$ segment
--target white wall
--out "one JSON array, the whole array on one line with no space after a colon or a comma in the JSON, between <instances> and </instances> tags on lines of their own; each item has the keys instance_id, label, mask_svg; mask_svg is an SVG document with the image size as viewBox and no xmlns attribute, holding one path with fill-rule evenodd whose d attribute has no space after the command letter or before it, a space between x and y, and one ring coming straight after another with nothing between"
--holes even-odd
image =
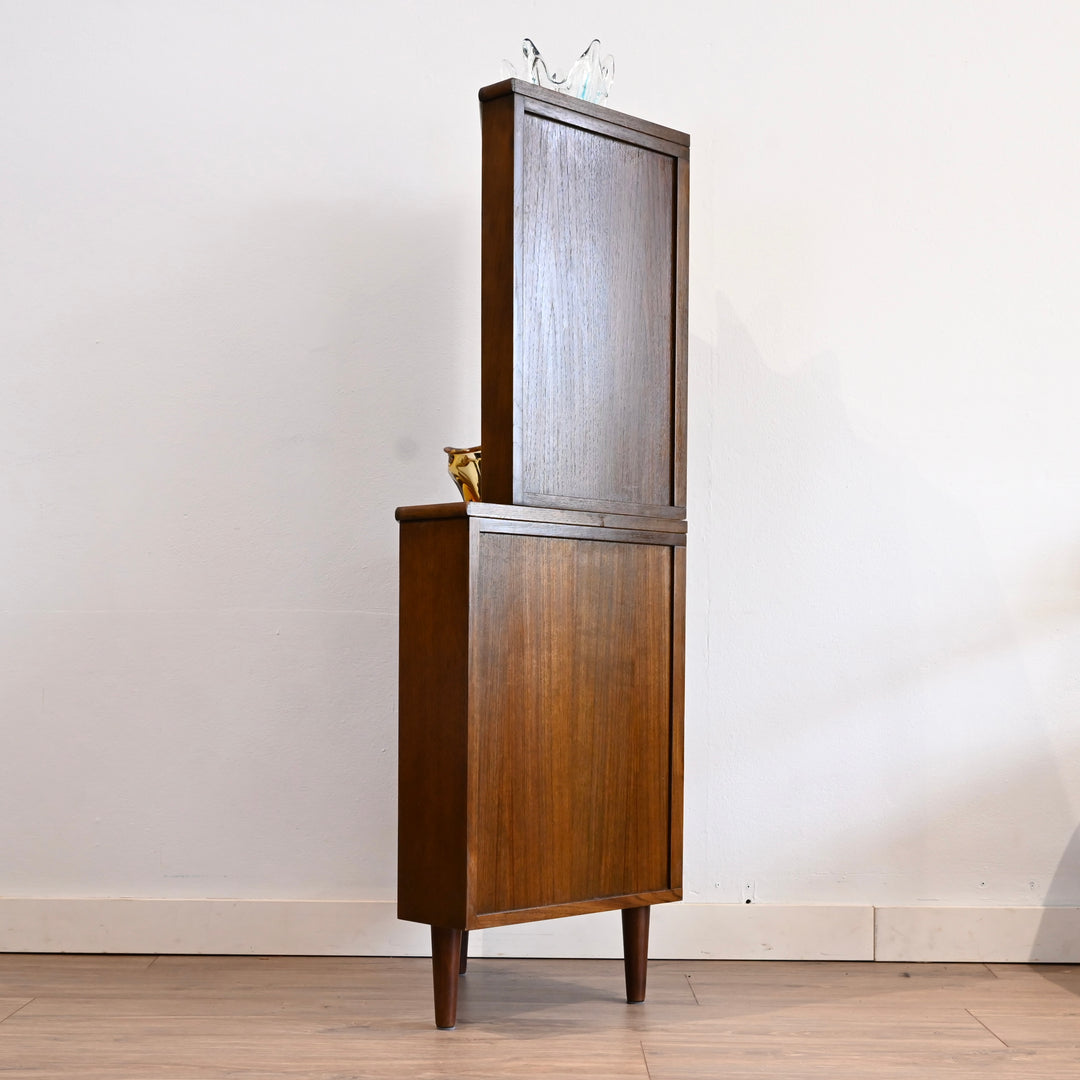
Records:
<instances>
[{"instance_id":1,"label":"white wall","mask_svg":"<svg viewBox=\"0 0 1080 1080\"><path fill-rule=\"evenodd\" d=\"M689 901L891 908L1080 906L1080 429L1075 422L1080 334L1080 10L1075 3L682 3L367 4L332 0L0 0L0 725L0 896L26 901L80 898L392 901L395 889L396 505L454 499L439 448L478 439L480 137L476 96L525 34L563 62L596 34L618 60L612 106L693 134L686 882ZM8 934L0 949L42 939Z\"/></svg>"}]
</instances>

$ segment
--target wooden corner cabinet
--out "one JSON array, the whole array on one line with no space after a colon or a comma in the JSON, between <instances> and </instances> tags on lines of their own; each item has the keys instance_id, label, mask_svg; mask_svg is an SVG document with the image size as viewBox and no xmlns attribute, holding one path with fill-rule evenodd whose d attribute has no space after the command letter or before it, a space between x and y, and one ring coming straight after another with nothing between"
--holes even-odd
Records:
<instances>
[{"instance_id":1,"label":"wooden corner cabinet","mask_svg":"<svg viewBox=\"0 0 1080 1080\"><path fill-rule=\"evenodd\" d=\"M628 1001L644 1000L649 906L681 898L682 742L685 573L686 222L688 141L685 135L512 80L480 91L484 142L482 368L483 502L399 508L400 560L398 915L431 926L436 1025L455 1026L458 975L465 970L470 929L622 908ZM583 263L607 249L607 269Z\"/></svg>"}]
</instances>

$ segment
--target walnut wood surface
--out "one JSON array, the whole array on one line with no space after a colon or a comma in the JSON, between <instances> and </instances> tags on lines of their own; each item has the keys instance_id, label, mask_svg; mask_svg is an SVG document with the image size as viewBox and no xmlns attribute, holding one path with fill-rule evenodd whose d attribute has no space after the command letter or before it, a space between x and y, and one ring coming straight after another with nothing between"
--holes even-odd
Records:
<instances>
[{"instance_id":1,"label":"walnut wood surface","mask_svg":"<svg viewBox=\"0 0 1080 1080\"><path fill-rule=\"evenodd\" d=\"M432 954L432 968L436 1026L441 1029L452 1029L456 1024L458 989L463 942L462 930L431 926Z\"/></svg>"},{"instance_id":2,"label":"walnut wood surface","mask_svg":"<svg viewBox=\"0 0 1080 1080\"><path fill-rule=\"evenodd\" d=\"M476 913L503 912L669 888L671 554L668 546L481 533L474 633L476 716L473 738L476 878L474 900Z\"/></svg>"},{"instance_id":3,"label":"walnut wood surface","mask_svg":"<svg viewBox=\"0 0 1080 1080\"><path fill-rule=\"evenodd\" d=\"M672 270L674 254L671 236L676 159L526 113L522 128L523 180L521 292L527 309L519 328L523 464L518 501L559 498L659 506L672 506Z\"/></svg>"},{"instance_id":4,"label":"walnut wood surface","mask_svg":"<svg viewBox=\"0 0 1080 1080\"><path fill-rule=\"evenodd\" d=\"M688 150L685 142L668 142L602 118L603 110L586 112L523 92L515 82L511 90L484 102L481 112L484 138L482 272L482 432L485 497L495 502L680 517L685 513L685 449Z\"/></svg>"},{"instance_id":5,"label":"walnut wood surface","mask_svg":"<svg viewBox=\"0 0 1080 1080\"><path fill-rule=\"evenodd\" d=\"M438 925L462 927L466 909L468 702L466 670L469 632L469 534L464 520L416 521L400 528L399 652L398 917Z\"/></svg>"},{"instance_id":6,"label":"walnut wood surface","mask_svg":"<svg viewBox=\"0 0 1080 1080\"><path fill-rule=\"evenodd\" d=\"M631 1004L643 1002L646 997L647 963L650 915L650 908L646 906L624 909L621 914L624 955L624 971L627 1003Z\"/></svg>"},{"instance_id":7,"label":"walnut wood surface","mask_svg":"<svg viewBox=\"0 0 1080 1080\"><path fill-rule=\"evenodd\" d=\"M511 81L482 91L482 390L483 504L401 508L399 917L431 923L437 1024L453 1027L458 974L466 969L468 929L622 907L628 1001L644 998L649 905L681 897L682 751L689 138L670 129Z\"/></svg>"},{"instance_id":8,"label":"walnut wood surface","mask_svg":"<svg viewBox=\"0 0 1080 1080\"><path fill-rule=\"evenodd\" d=\"M523 112L522 99L514 94L484 104L481 109L482 142L481 289L481 444L483 448L482 497L488 502L514 504L514 482L522 467L522 453L517 421L518 401L515 390L516 325L523 316L519 291L521 268L521 250L518 242L521 158L516 132Z\"/></svg>"},{"instance_id":9,"label":"walnut wood surface","mask_svg":"<svg viewBox=\"0 0 1080 1080\"><path fill-rule=\"evenodd\" d=\"M671 645L671 744L670 759L671 765L670 850L672 882L681 884L683 873L684 754L685 647L686 559L685 547L673 549L673 583L671 621L672 628Z\"/></svg>"},{"instance_id":10,"label":"walnut wood surface","mask_svg":"<svg viewBox=\"0 0 1080 1080\"><path fill-rule=\"evenodd\" d=\"M567 917L635 907L674 902L682 900L682 887L678 886L651 892L632 893L621 896L607 897L500 912L476 915L470 921L471 926L478 929L518 924L524 922Z\"/></svg>"},{"instance_id":11,"label":"walnut wood surface","mask_svg":"<svg viewBox=\"0 0 1080 1080\"><path fill-rule=\"evenodd\" d=\"M403 517L401 524L399 917L464 929L679 899L681 884L681 795L672 785L681 775L681 715L671 708L680 699L683 533L567 526L554 510L548 523L466 515L431 519Z\"/></svg>"}]
</instances>

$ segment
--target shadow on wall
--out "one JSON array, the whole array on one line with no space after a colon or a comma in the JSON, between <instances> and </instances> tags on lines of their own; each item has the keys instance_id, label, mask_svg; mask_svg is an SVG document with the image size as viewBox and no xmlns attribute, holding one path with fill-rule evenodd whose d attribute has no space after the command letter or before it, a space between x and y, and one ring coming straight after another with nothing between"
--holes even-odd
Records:
<instances>
[{"instance_id":1,"label":"shadow on wall","mask_svg":"<svg viewBox=\"0 0 1080 1080\"><path fill-rule=\"evenodd\" d=\"M1031 958L1032 962L1049 965L1038 970L1047 978L1080 996L1080 968L1068 967L1058 970L1056 966L1064 964L1075 965L1080 964L1080 828L1076 829L1064 853L1045 897L1045 908L1032 947Z\"/></svg>"},{"instance_id":2,"label":"shadow on wall","mask_svg":"<svg viewBox=\"0 0 1080 1080\"><path fill-rule=\"evenodd\" d=\"M1080 825L1070 838L1045 895L1044 910L1032 948L1031 961L1050 964L1039 969L1044 976L1080 997L1080 967L1058 968L1055 964L1080 964ZM1043 615L1049 625L1060 626L1080 619L1080 610L1074 598L1080 597L1080 569L1080 558L1074 549L1061 553L1057 560L1046 560L1051 569L1045 582L1038 583L1037 591L1041 594ZM1061 649L1062 680L1074 680L1074 658Z\"/></svg>"},{"instance_id":3,"label":"shadow on wall","mask_svg":"<svg viewBox=\"0 0 1080 1080\"><path fill-rule=\"evenodd\" d=\"M1037 609L1017 611L1005 595L973 507L905 451L904 436L877 430L871 418L852 418L838 364L827 356L813 357L791 373L771 369L727 299L718 295L715 345L696 340L693 390L711 404L690 419L701 426L703 485L712 506L703 527L712 610L706 612L709 640L724 643L706 657L711 760L708 783L724 794L712 813L703 891L724 871L728 900L738 897L739 881L755 881L759 898L907 904L973 902L992 875L998 892L1014 891L1000 903L1032 903L1015 878L1025 865L1052 867L1074 823L1058 760L1020 649L1044 636L1049 625Z\"/></svg>"}]
</instances>

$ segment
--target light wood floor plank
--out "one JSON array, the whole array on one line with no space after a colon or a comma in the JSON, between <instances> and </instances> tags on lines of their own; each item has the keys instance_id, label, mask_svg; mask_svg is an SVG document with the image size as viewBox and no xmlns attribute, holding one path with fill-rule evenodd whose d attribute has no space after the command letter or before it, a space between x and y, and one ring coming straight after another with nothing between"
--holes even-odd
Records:
<instances>
[{"instance_id":1,"label":"light wood floor plank","mask_svg":"<svg viewBox=\"0 0 1080 1080\"><path fill-rule=\"evenodd\" d=\"M0 998L0 1022L4 1021L15 1013L29 1005L33 999L23 997L21 998Z\"/></svg>"},{"instance_id":2,"label":"light wood floor plank","mask_svg":"<svg viewBox=\"0 0 1080 1080\"><path fill-rule=\"evenodd\" d=\"M984 1076L1002 1080L1076 1080L1077 1058L1065 1051L1038 1053L1002 1049L958 1053L933 1050L899 1052L866 1046L800 1047L786 1044L770 1045L757 1041L721 1040L688 1044L669 1050L646 1043L646 1051L651 1080L702 1080L706 1077L740 1080L813 1080L820 1077L835 1080L938 1080L981 1080Z\"/></svg>"},{"instance_id":3,"label":"light wood floor plank","mask_svg":"<svg viewBox=\"0 0 1080 1080\"><path fill-rule=\"evenodd\" d=\"M1005 1078L1016 1080L1073 1080L1080 1075L1080 969L1072 967L677 961L651 962L647 1003L625 1005L620 962L476 959L459 985L459 1026L451 1033L433 1027L430 966L426 959L247 957L0 957L0 1076L7 1080L471 1080L589 1077L593 1080L801 1080L818 1077L885 1080Z\"/></svg>"},{"instance_id":4,"label":"light wood floor plank","mask_svg":"<svg viewBox=\"0 0 1080 1080\"><path fill-rule=\"evenodd\" d=\"M1011 1048L1021 1049L1064 1048L1080 1049L1080 1008L1076 1007L1075 1001L1070 1011L1054 1011L1034 1012L1027 1010L997 1008L973 1010L973 1014L989 1029ZM1077 1058L1077 1075L1080 1076L1080 1053Z\"/></svg>"}]
</instances>

